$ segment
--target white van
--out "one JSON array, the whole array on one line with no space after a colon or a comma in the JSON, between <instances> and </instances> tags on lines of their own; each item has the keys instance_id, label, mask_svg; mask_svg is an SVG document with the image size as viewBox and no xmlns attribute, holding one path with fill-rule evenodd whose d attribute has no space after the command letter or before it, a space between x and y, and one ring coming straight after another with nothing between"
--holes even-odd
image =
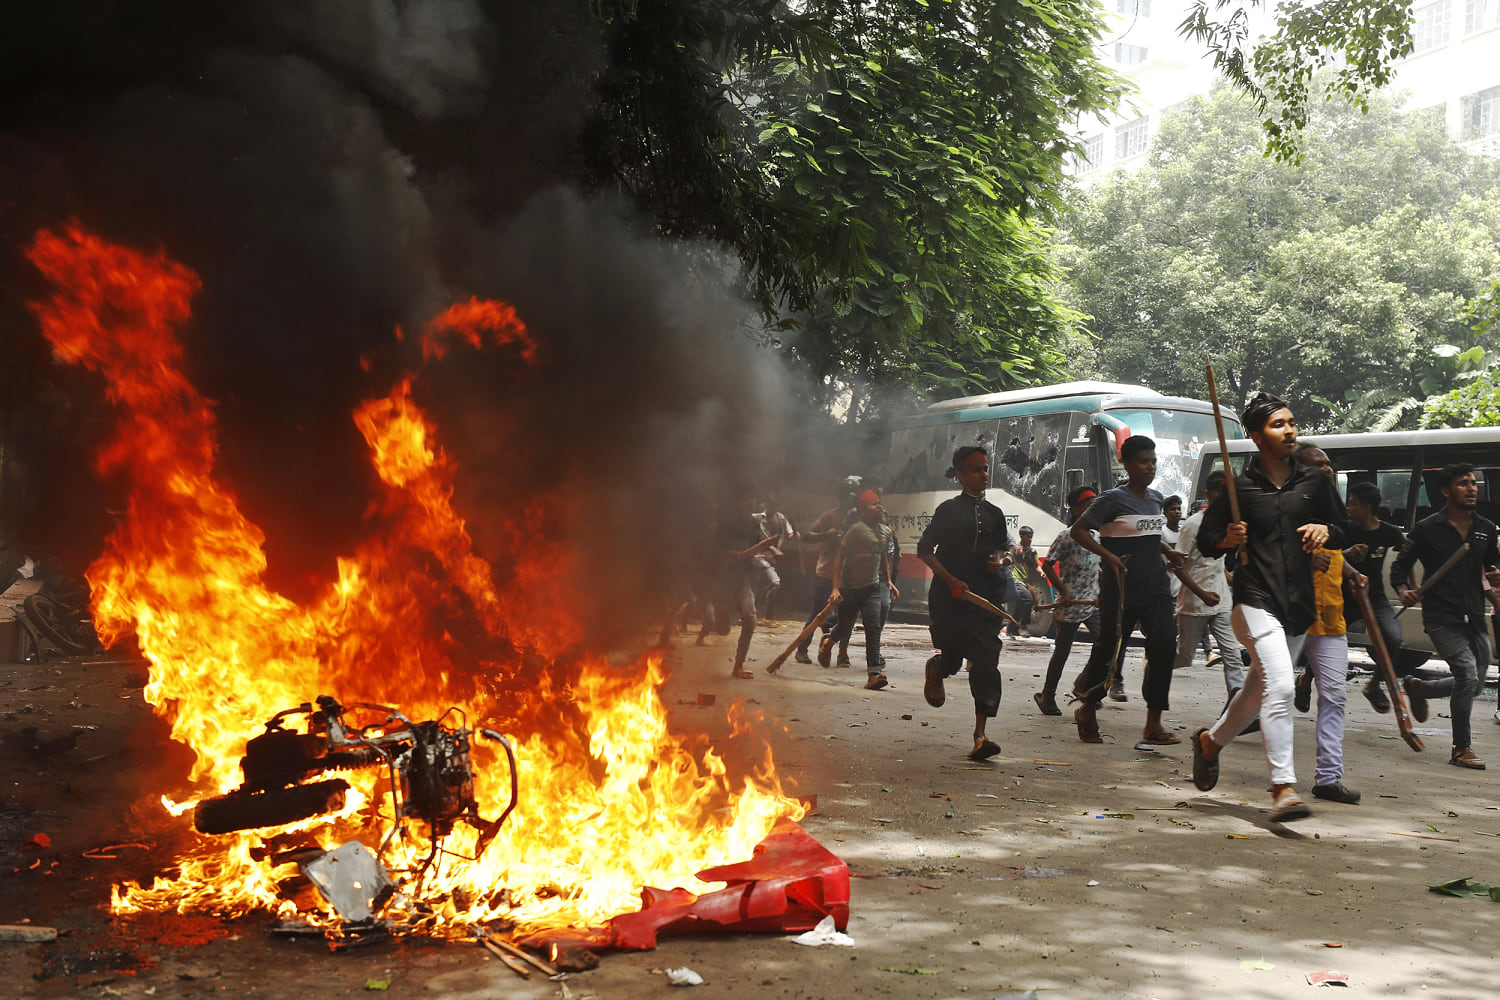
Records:
<instances>
[{"instance_id":1,"label":"white van","mask_svg":"<svg viewBox=\"0 0 1500 1000\"><path fill-rule=\"evenodd\" d=\"M1308 435L1298 438L1326 451L1336 472L1341 496L1346 496L1350 483L1374 482L1381 492L1382 518L1407 531L1444 504L1436 483L1436 476L1443 467L1463 462L1474 464L1480 491L1478 513L1500 523L1500 427L1351 434ZM1433 654L1432 644L1423 629L1420 605L1400 615L1406 649ZM1193 482L1195 503L1202 499L1207 476L1219 463L1219 447L1216 441L1203 445ZM1247 439L1227 442L1235 473L1242 471L1247 457L1257 451L1253 442ZM1363 623L1353 623L1348 635L1352 644L1368 646ZM1388 594L1394 595L1388 576L1383 582ZM1388 574L1395 557L1388 557L1384 568Z\"/></svg>"}]
</instances>

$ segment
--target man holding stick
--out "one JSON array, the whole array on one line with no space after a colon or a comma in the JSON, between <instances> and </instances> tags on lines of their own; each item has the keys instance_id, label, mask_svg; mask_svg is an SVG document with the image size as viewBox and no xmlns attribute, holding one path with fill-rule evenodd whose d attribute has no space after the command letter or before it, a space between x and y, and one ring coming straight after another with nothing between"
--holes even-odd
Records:
<instances>
[{"instance_id":1,"label":"man holding stick","mask_svg":"<svg viewBox=\"0 0 1500 1000\"><path fill-rule=\"evenodd\" d=\"M1293 666L1307 630L1315 622L1312 554L1325 546L1342 547L1338 525L1343 510L1332 478L1325 472L1295 462L1297 423L1286 402L1264 391L1253 398L1242 415L1242 423L1259 452L1206 511L1198 533L1198 549L1207 555L1248 546L1248 555L1234 575L1231 619L1237 636L1252 658L1242 688L1231 700L1213 726L1197 730L1192 745L1194 786L1206 792L1218 783L1218 755L1258 713L1270 776L1271 820L1281 822L1303 818L1312 813L1295 791L1292 718ZM1236 498L1241 520L1231 518L1231 498Z\"/></svg>"},{"instance_id":2,"label":"man holding stick","mask_svg":"<svg viewBox=\"0 0 1500 1000\"><path fill-rule=\"evenodd\" d=\"M1418 723L1427 719L1429 699L1449 697L1453 742L1450 764L1479 771L1486 765L1473 751L1470 724L1472 703L1483 685L1491 654L1484 613L1484 582L1500 587L1500 552L1497 548L1496 525L1476 512L1478 487L1472 464L1449 465L1439 473L1437 481L1445 506L1417 524L1392 568L1392 583L1404 607L1422 604L1425 629L1435 648L1451 668L1451 677L1428 682L1411 675L1403 685ZM1420 591L1409 588L1411 567L1420 560L1428 577ZM1449 561L1467 546L1462 555L1449 565Z\"/></svg>"},{"instance_id":3,"label":"man holding stick","mask_svg":"<svg viewBox=\"0 0 1500 1000\"><path fill-rule=\"evenodd\" d=\"M859 518L844 534L834 566L832 600L838 600L838 624L831 634L832 642L846 649L857 616L864 624L868 690L881 690L889 684L881 668L880 642L882 627L881 599L882 579L891 579L889 540L893 532L883 521L885 512L879 494L872 490L865 490L856 500ZM840 666L847 664L847 658L841 657ZM891 587L892 594L898 598L900 593Z\"/></svg>"},{"instance_id":4,"label":"man holding stick","mask_svg":"<svg viewBox=\"0 0 1500 1000\"><path fill-rule=\"evenodd\" d=\"M1070 533L1058 533L1042 563L1043 570L1059 594L1054 649L1047 668L1042 691L1033 696L1039 708L1046 716L1062 716L1055 698L1060 679L1080 625L1087 623L1091 638L1100 634L1098 596L1100 559L1073 540ZM1079 486L1067 495L1071 522L1077 522L1097 497L1097 493L1092 486Z\"/></svg>"},{"instance_id":5,"label":"man holding stick","mask_svg":"<svg viewBox=\"0 0 1500 1000\"><path fill-rule=\"evenodd\" d=\"M1147 705L1147 719L1138 747L1177 745L1181 740L1163 727L1160 714L1169 707L1172 667L1177 641L1174 603L1168 585L1167 561L1180 570L1182 558L1162 542L1161 531L1165 524L1162 495L1149 487L1156 477L1155 440L1138 435L1127 438L1120 447L1120 458L1128 477L1127 484L1102 493L1070 528L1071 539L1081 547L1099 556L1103 563L1099 594L1101 627L1084 670L1075 721L1082 742L1102 743L1097 720L1097 705L1113 683L1118 655L1126 638L1139 627L1146 639L1142 693Z\"/></svg>"},{"instance_id":6,"label":"man holding stick","mask_svg":"<svg viewBox=\"0 0 1500 1000\"><path fill-rule=\"evenodd\" d=\"M967 446L956 449L949 474L957 479L964 492L938 506L918 543L918 556L935 574L929 590L930 632L938 653L925 663L924 698L936 708L945 703L944 679L957 674L966 659L970 662L969 683L975 706L974 746L967 757L978 761L998 755L1001 748L986 737L986 722L997 714L1002 693L999 666L1001 618L964 598L971 593L994 605L1004 601L1006 589L1002 558L1010 550L1004 513L983 497L989 482L989 454L984 447Z\"/></svg>"}]
</instances>

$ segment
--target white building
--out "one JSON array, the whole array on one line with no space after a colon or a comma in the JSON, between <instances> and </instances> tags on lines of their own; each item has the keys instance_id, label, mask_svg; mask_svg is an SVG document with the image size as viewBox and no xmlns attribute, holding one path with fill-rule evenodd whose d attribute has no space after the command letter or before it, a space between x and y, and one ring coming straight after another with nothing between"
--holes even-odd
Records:
<instances>
[{"instance_id":1,"label":"white building","mask_svg":"<svg viewBox=\"0 0 1500 1000\"><path fill-rule=\"evenodd\" d=\"M1100 47L1104 58L1139 88L1115 117L1086 119L1079 124L1085 154L1072 165L1072 174L1088 181L1103 177L1116 168L1132 170L1140 166L1163 117L1192 96L1209 93L1216 76L1211 60L1201 44L1177 33L1191 6L1189 0L1104 0L1108 29ZM1500 0L1420 0L1414 11L1413 54L1400 62L1391 91L1408 93L1407 107L1414 109L1442 107L1452 133L1476 151L1500 156ZM1262 5L1248 10L1252 34L1270 28L1272 14Z\"/></svg>"}]
</instances>

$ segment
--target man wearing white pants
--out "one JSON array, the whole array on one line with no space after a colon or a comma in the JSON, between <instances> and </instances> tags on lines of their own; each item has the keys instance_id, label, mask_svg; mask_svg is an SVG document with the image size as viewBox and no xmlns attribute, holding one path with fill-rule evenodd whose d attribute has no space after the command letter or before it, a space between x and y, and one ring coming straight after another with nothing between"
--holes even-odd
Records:
<instances>
[{"instance_id":1,"label":"man wearing white pants","mask_svg":"<svg viewBox=\"0 0 1500 1000\"><path fill-rule=\"evenodd\" d=\"M1261 392L1247 406L1241 422L1259 451L1234 482L1241 519L1232 520L1228 491L1208 508L1198 534L1199 550L1206 554L1246 547L1248 556L1234 575L1232 620L1236 635L1252 657L1243 687L1213 726L1196 731L1193 743L1193 774L1196 787L1207 792L1217 784L1220 753L1258 713L1271 782L1271 820L1281 822L1307 817L1312 811L1296 794L1292 741L1293 664L1307 630L1315 621L1311 554L1327 545L1342 548L1338 524L1343 511L1331 476L1293 461L1298 425L1283 399Z\"/></svg>"}]
</instances>

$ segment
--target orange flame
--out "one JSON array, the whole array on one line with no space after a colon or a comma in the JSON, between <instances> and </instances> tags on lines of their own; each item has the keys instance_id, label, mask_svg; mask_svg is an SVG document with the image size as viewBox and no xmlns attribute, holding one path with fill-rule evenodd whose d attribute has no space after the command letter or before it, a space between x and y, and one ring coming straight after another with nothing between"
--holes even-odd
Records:
<instances>
[{"instance_id":1,"label":"orange flame","mask_svg":"<svg viewBox=\"0 0 1500 1000\"><path fill-rule=\"evenodd\" d=\"M385 491L371 513L381 531L338 564L337 577L318 600L300 605L265 586L264 535L240 513L234 495L212 478L217 439L213 407L190 385L173 331L187 320L198 277L170 259L114 246L72 225L59 235L42 230L27 253L58 290L34 309L57 357L101 373L121 420L97 461L100 473L124 477L131 490L125 516L88 572L96 620L107 643L133 634L150 666L146 697L197 756L191 775L197 797L222 794L240 785L239 758L270 716L320 695L400 706L413 719L431 719L458 705L472 722L510 734L519 760L520 807L478 858L476 832L460 823L420 883L401 887L441 906L448 925L506 915L524 928L598 924L636 906L642 885L712 889L692 877L701 868L746 858L778 818L803 812L783 791L769 756L754 776L731 776L711 748L696 754L669 730L659 691L666 674L658 656L622 670L593 655L561 659L585 634L563 583L570 557L558 528L571 512L559 499L509 513L502 528L520 558L502 581L475 551L464 520L452 506L455 466L437 442L437 431L413 399L412 376L353 414ZM234 915L263 907L289 916L297 906L279 895L277 875L251 851L266 836L300 828L328 849L356 836L374 847L389 827L394 808L378 773L344 775L355 785L341 814L229 837L193 837L172 876L114 888L115 912L196 908ZM522 360L534 364L538 346L509 305L472 300L446 310L423 330L423 359L443 358L449 337L470 345L519 343ZM476 795L483 816L497 816L509 796L504 760L475 745ZM424 844L394 841L387 864L398 877L427 856ZM163 797L174 816L188 806Z\"/></svg>"}]
</instances>

